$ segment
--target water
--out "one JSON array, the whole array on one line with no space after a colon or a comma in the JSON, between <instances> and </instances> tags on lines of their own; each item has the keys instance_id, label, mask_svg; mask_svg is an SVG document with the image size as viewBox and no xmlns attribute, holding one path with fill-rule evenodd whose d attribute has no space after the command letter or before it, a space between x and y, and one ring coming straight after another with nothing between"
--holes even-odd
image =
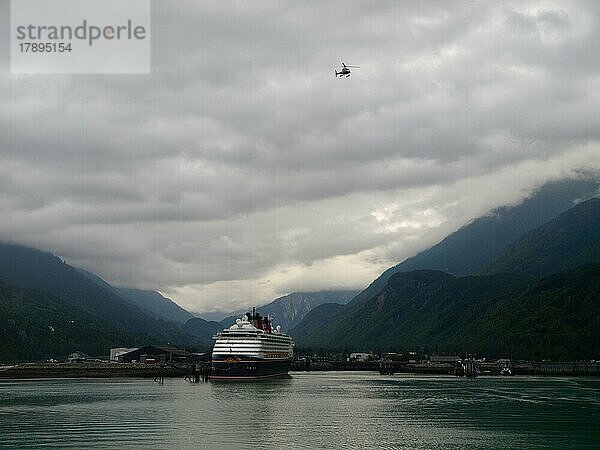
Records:
<instances>
[{"instance_id":1,"label":"water","mask_svg":"<svg viewBox=\"0 0 600 450\"><path fill-rule=\"evenodd\" d=\"M319 373L293 373L291 378L264 382L192 384L180 379L167 379L163 385L144 379L57 379L0 381L0 448L50 447L163 448L446 448L600 448L600 378L481 377L475 381L442 376L380 375L372 373L342 372Z\"/></svg>"}]
</instances>

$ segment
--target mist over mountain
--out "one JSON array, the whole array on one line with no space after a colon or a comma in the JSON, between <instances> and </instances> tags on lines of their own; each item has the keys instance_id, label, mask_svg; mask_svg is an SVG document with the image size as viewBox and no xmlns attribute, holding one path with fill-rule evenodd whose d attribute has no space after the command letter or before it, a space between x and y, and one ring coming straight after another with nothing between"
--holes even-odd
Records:
<instances>
[{"instance_id":1,"label":"mist over mountain","mask_svg":"<svg viewBox=\"0 0 600 450\"><path fill-rule=\"evenodd\" d=\"M234 316L221 323L197 318L157 292L114 287L97 275L85 270L72 267L56 256L46 252L10 244L0 243L0 281L6 284L4 297L0 301L6 311L12 311L11 324L22 324L3 331L8 341L14 341L12 333L34 335L39 337L22 345L26 350L12 354L12 358L31 357L64 357L63 350L73 351L77 349L93 353L106 353L108 349L101 346L127 346L137 344L167 342L180 345L197 345L208 349L212 344L212 335L235 322ZM312 293L294 293L275 300L260 310L263 315L271 314L282 327L290 328L301 320L307 312L315 306L327 302L347 302L356 295L357 291L323 291ZM78 332L64 335L62 325L70 323L89 323L90 336L98 336L97 344L91 345L91 337L84 333ZM56 314L46 316L34 312L42 309L43 298L49 299L47 307L55 310ZM45 322L59 323L60 333L48 335L42 328L54 325ZM23 303L17 308L8 299L27 298L29 302ZM39 347L39 352L33 351L33 342L42 343L41 336L50 339ZM77 336L83 337L79 343L73 340ZM5 356L9 357L12 353L5 351Z\"/></svg>"},{"instance_id":2,"label":"mist over mountain","mask_svg":"<svg viewBox=\"0 0 600 450\"><path fill-rule=\"evenodd\" d=\"M477 273L490 263L510 244L527 232L540 226L570 208L577 202L593 197L598 192L598 180L594 178L579 180L565 180L547 183L531 196L518 205L501 207L492 211L488 215L475 219L430 248L386 270L353 300L357 302L363 301L378 293L385 285L388 279L395 273L421 269L439 270L459 276Z\"/></svg>"},{"instance_id":3,"label":"mist over mountain","mask_svg":"<svg viewBox=\"0 0 600 450\"><path fill-rule=\"evenodd\" d=\"M88 272L84 275L80 269L76 269L50 253L15 245L0 243L0 281L16 288L34 290L51 295L79 310L84 311L109 329L115 328L125 333L138 336L140 341L157 343L166 342L185 344L194 344L194 338L183 331L178 323L155 318L149 313L120 296L115 289L99 277Z\"/></svg>"},{"instance_id":4,"label":"mist over mountain","mask_svg":"<svg viewBox=\"0 0 600 450\"><path fill-rule=\"evenodd\" d=\"M591 357L595 350L597 306L595 301L599 288L600 236L600 198L580 201L593 185L586 182L553 184L519 206L498 209L494 214L473 221L428 250L390 269L361 293L354 291L297 292L279 298L257 309L263 316L269 315L295 338L298 347L355 350L427 349L433 351L457 351L468 347L484 354L542 358ZM7 319L0 326L0 335L5 343L0 349L0 358L11 359L54 357L78 349L93 353L105 353L109 346L124 346L166 342L210 349L213 334L234 323L237 314L218 322L197 318L157 292L114 287L93 273L74 268L50 253L0 242L0 310ZM580 203L532 229L533 224L573 201L578 192ZM478 270L477 274L462 276L435 269L450 264L458 272ZM411 266L428 264L434 267L407 271ZM500 250L499 243L513 239ZM569 343L559 344L562 338L569 339ZM484 245L499 236L494 244ZM516 236L524 227L529 230Z\"/></svg>"},{"instance_id":5,"label":"mist over mountain","mask_svg":"<svg viewBox=\"0 0 600 450\"><path fill-rule=\"evenodd\" d=\"M537 277L546 276L557 272L566 271L583 264L600 262L600 198L594 198L581 203L540 227L527 233L505 249L498 257L482 270L482 273L496 273L501 272L522 273Z\"/></svg>"},{"instance_id":6,"label":"mist over mountain","mask_svg":"<svg viewBox=\"0 0 600 450\"><path fill-rule=\"evenodd\" d=\"M442 271L422 270L395 273L388 278L383 289L368 298L331 310L323 306L315 309L291 332L299 347L335 349L349 351L413 349L441 352L459 352L467 348L482 355L565 359L598 357L598 316L600 305L597 300L600 289L600 235L599 231L600 200L595 198L579 204L520 238L486 269L486 274L457 277Z\"/></svg>"}]
</instances>

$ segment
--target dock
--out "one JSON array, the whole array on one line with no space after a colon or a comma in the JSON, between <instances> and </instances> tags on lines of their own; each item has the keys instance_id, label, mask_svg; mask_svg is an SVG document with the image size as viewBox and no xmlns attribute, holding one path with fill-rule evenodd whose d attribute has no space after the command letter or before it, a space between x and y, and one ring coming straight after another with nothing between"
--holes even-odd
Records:
<instances>
[{"instance_id":1,"label":"dock","mask_svg":"<svg viewBox=\"0 0 600 450\"><path fill-rule=\"evenodd\" d=\"M76 362L74 363L24 363L0 368L0 378L102 378L135 377L161 379L172 377L182 377L187 374L188 369L187 366L156 365L121 363L108 363Z\"/></svg>"}]
</instances>

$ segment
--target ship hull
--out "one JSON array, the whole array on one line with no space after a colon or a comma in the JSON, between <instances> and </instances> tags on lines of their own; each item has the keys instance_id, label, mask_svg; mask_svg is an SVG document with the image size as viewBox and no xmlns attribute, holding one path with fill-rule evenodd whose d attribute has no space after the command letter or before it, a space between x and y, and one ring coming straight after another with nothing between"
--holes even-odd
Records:
<instances>
[{"instance_id":1,"label":"ship hull","mask_svg":"<svg viewBox=\"0 0 600 450\"><path fill-rule=\"evenodd\" d=\"M224 360L213 360L210 379L215 380L245 380L269 378L285 376L288 374L291 364L291 359L271 360L267 360L255 358L242 358L230 357Z\"/></svg>"}]
</instances>

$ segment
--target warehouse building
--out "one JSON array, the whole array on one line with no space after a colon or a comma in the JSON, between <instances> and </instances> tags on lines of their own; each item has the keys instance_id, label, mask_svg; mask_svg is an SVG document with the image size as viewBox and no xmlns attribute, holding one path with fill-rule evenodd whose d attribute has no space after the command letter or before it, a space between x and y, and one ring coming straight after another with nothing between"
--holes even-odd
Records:
<instances>
[{"instance_id":1,"label":"warehouse building","mask_svg":"<svg viewBox=\"0 0 600 450\"><path fill-rule=\"evenodd\" d=\"M126 348L120 347L122 348L111 348L110 351L110 360L111 362L115 362L119 361L119 356L123 355L130 352L137 350L139 348Z\"/></svg>"},{"instance_id":2,"label":"warehouse building","mask_svg":"<svg viewBox=\"0 0 600 450\"><path fill-rule=\"evenodd\" d=\"M128 362L126 363L136 362L149 364L173 362L189 362L196 361L200 355L200 354L193 353L173 347L167 346L158 346L148 345L122 354L118 356L118 362Z\"/></svg>"}]
</instances>

